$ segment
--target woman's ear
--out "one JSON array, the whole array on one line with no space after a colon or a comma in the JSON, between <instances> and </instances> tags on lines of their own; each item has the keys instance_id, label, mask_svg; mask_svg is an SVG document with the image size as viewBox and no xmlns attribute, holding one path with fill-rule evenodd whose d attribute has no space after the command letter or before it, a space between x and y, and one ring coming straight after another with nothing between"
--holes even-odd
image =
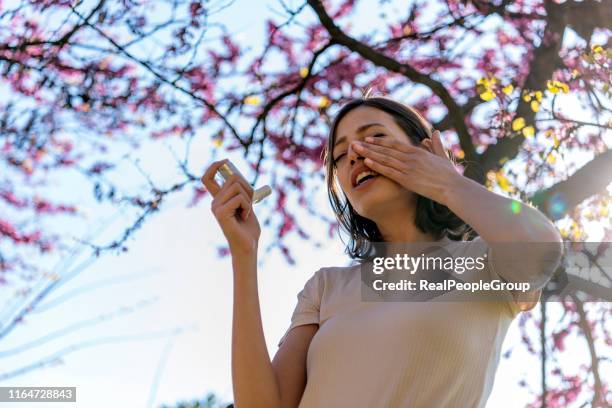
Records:
<instances>
[{"instance_id":1,"label":"woman's ear","mask_svg":"<svg viewBox=\"0 0 612 408\"><path fill-rule=\"evenodd\" d=\"M426 139L421 140L421 145L420 147L424 148L430 152L430 153L434 153L432 141L430 138L426 138Z\"/></svg>"}]
</instances>

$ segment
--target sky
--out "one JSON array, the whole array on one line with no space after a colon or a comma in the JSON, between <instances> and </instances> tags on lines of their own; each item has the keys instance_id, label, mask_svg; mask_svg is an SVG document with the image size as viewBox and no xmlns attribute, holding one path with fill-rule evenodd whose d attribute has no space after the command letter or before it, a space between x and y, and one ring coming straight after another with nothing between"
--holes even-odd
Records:
<instances>
[{"instance_id":1,"label":"sky","mask_svg":"<svg viewBox=\"0 0 612 408\"><path fill-rule=\"evenodd\" d=\"M227 401L232 399L230 360L232 299L232 275L229 258L219 258L216 248L224 243L224 238L209 210L209 198L194 208L185 208L191 195L179 193L166 202L160 212L148 220L129 243L129 251L121 256L105 256L79 270L77 261L87 261L87 254L80 253L69 259L73 264L57 263L54 270L66 277L73 271L80 271L40 305L40 311L30 314L23 324L0 343L0 374L10 368L21 367L64 350L68 351L60 362L2 382L0 386L77 386L77 406L92 407L124 406L137 407L154 407L202 397L211 390ZM321 266L348 265L341 242L335 238L319 249L301 240L290 241L297 263L289 266L276 250L268 254L260 252L259 291L266 343L271 357L276 352L278 341L288 327L298 293L308 278ZM532 399L526 390L517 385L518 379L527 377L536 391L539 378L538 359L528 355L521 346L517 318L510 329L503 346L503 353L512 349L511 359L501 361L488 407L504 406L511 399L518 407ZM279 8L277 1L267 1L265 6L253 7L253 2L240 0L217 16L241 40L259 46L264 32L264 18ZM117 209L100 213L91 200L89 187L81 189L77 178L70 183L71 196L83 199L88 228L83 231L97 236L109 236L118 231L128 215ZM173 158L164 144L149 144L137 153L143 169L152 169L160 163L166 163ZM222 153L211 150L204 138L198 138L192 147L195 160L203 167ZM324 214L332 218L324 190L320 188L316 201ZM580 363L584 345L570 338L568 342L576 347L576 360L568 362L568 370ZM275 239L271 231L263 229L260 248L264 248ZM260 215L273 210L264 202L254 209ZM35 342L43 336L51 336L50 340L41 345ZM323 237L326 233L325 225L315 225ZM13 295L4 288L1 296ZM31 406L42 408L46 404L36 403ZM27 349L14 349L32 343ZM370 8L378 2L366 2ZM56 408L62 404L47 404Z\"/></svg>"}]
</instances>

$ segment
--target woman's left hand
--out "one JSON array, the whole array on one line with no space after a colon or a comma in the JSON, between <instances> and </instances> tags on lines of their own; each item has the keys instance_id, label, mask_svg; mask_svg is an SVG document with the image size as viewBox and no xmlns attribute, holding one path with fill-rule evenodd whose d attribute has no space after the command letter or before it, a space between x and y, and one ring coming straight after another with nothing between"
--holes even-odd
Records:
<instances>
[{"instance_id":1,"label":"woman's left hand","mask_svg":"<svg viewBox=\"0 0 612 408\"><path fill-rule=\"evenodd\" d=\"M355 151L365 158L365 164L374 171L394 181L409 190L445 205L444 194L447 188L463 178L451 162L444 149L440 136L440 132L435 130L431 139L422 140L422 147L413 146L408 138L404 141L388 138L381 138L367 137L365 142L353 142Z\"/></svg>"}]
</instances>

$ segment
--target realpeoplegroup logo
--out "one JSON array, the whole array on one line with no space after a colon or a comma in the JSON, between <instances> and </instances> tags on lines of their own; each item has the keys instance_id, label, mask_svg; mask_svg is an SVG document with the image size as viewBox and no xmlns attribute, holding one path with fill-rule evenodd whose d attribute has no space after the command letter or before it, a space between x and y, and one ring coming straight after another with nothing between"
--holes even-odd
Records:
<instances>
[{"instance_id":1,"label":"realpeoplegroup logo","mask_svg":"<svg viewBox=\"0 0 612 408\"><path fill-rule=\"evenodd\" d=\"M476 282L463 282L452 279L445 280L441 282L432 282L422 279L414 281L403 279L398 282L385 282L383 279L373 280L373 289L377 291L436 291L464 291L473 293L485 291L519 291L525 293L532 290L532 285L527 282L507 282L497 279L486 281L480 280Z\"/></svg>"}]
</instances>

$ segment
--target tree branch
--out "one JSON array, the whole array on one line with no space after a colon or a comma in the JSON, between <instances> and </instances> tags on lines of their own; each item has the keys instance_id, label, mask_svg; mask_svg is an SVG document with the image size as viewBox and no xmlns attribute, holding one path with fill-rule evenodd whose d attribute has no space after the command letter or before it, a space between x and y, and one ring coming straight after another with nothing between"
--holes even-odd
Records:
<instances>
[{"instance_id":1,"label":"tree branch","mask_svg":"<svg viewBox=\"0 0 612 408\"><path fill-rule=\"evenodd\" d=\"M589 31L589 37L595 27L609 27L612 20L612 0L601 1L567 2L563 4L556 4L551 1L544 2L547 14L547 24L540 44L534 53L534 57L530 64L530 69L523 86L523 90L541 90L545 88L547 80L551 79L555 70L562 67L563 63L559 55L566 26L570 26L579 33ZM500 139L496 144L489 146L482 156L482 165L484 174L499 167L499 161L505 158L511 159L516 156L524 140L524 136L520 134L514 137ZM523 117L528 124L534 123L536 113L530 108L529 103L520 98L516 113L516 117Z\"/></svg>"},{"instance_id":2,"label":"tree branch","mask_svg":"<svg viewBox=\"0 0 612 408\"><path fill-rule=\"evenodd\" d=\"M389 57L369 46L344 33L332 20L320 0L308 0L308 3L317 15L321 23L326 29L331 37L332 41L344 46L357 53L367 60L390 71L402 74L414 82L427 86L439 97L448 110L450 121L457 132L462 149L465 153L465 162L478 162L479 158L471 139L470 133L464 120L464 112L442 83L427 75L421 73L408 64L401 63L394 59ZM467 167L466 176L479 180L484 176L475 174L471 167Z\"/></svg>"},{"instance_id":3,"label":"tree branch","mask_svg":"<svg viewBox=\"0 0 612 408\"><path fill-rule=\"evenodd\" d=\"M562 8L546 2L547 24L540 44L535 51L533 59L531 60L529 72L522 87L523 90L540 90L545 88L547 80L551 79L553 72L563 65L559 55L565 29L565 16ZM513 159L518 153L520 147L525 139L521 133L512 137L502 138L495 144L489 146L482 155L482 167L485 174L489 171L498 168L502 159ZM515 116L524 118L526 123L530 124L534 122L535 114L528 103L521 98Z\"/></svg>"},{"instance_id":4,"label":"tree branch","mask_svg":"<svg viewBox=\"0 0 612 408\"><path fill-rule=\"evenodd\" d=\"M547 189L538 192L530 197L530 201L553 220L559 219L581 202L595 194L605 189L612 181L612 150L600 154L565 180L558 183Z\"/></svg>"},{"instance_id":5,"label":"tree branch","mask_svg":"<svg viewBox=\"0 0 612 408\"><path fill-rule=\"evenodd\" d=\"M572 296L572 298L575 303L579 318L578 324L584 334L584 337L587 343L591 360L591 369L594 379L594 393L592 401L592 406L595 407L601 402L602 398L601 391L602 393L602 383L599 371L599 360L595 348L593 335L591 327L586 315L583 302L579 300L576 296Z\"/></svg>"}]
</instances>

